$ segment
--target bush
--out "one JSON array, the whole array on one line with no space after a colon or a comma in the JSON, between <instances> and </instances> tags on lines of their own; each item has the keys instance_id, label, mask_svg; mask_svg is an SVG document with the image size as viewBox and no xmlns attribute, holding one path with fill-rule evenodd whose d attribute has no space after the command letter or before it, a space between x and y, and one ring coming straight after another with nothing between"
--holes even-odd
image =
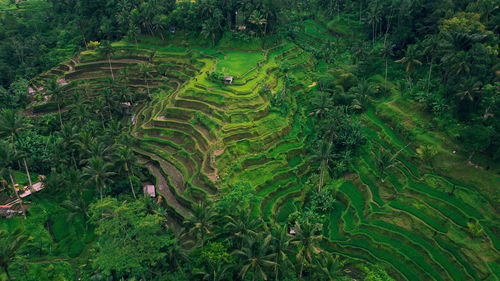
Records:
<instances>
[{"instance_id":1,"label":"bush","mask_svg":"<svg viewBox=\"0 0 500 281\"><path fill-rule=\"evenodd\" d=\"M69 247L68 254L71 258L74 258L80 255L84 249L86 244L79 240L70 245Z\"/></svg>"}]
</instances>

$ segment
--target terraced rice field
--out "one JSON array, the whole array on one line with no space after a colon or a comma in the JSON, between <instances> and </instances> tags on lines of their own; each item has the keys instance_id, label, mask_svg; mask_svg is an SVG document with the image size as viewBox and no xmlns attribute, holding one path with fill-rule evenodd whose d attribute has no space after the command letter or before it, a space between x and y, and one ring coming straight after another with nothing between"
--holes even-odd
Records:
<instances>
[{"instance_id":1,"label":"terraced rice field","mask_svg":"<svg viewBox=\"0 0 500 281\"><path fill-rule=\"evenodd\" d=\"M163 197L174 226L180 225L185 217L190 216L193 204L205 200L216 200L221 187L246 182L255 187L259 202L255 204L253 212L271 223L284 223L289 215L300 207L299 198L308 175L312 172L310 162L305 152L304 141L309 129L307 114L299 106L297 100L307 94L312 83L309 72L315 70L316 64L310 54L290 42L259 52L217 51L198 48L189 49L119 43L114 45L116 51L110 61L89 50L45 73L32 83L32 87L44 87L49 80L65 78L68 83L63 90L87 87L101 87L110 76L109 62L114 71L130 66L129 79L119 80L122 84L144 90L148 88L154 92L152 100L135 113L133 134L141 143L134 149L155 178L159 194ZM496 219L496 206L475 186L459 182L425 168L415 152L415 144L409 145L381 115L399 109L389 101L381 110L371 110L360 115L368 141L354 166L354 172L330 184L337 192L337 202L326 223L324 247L342 255L386 264L397 280L498 280L499 226ZM285 77L277 71L282 63L288 63L291 76L300 77L301 85L292 91L290 106L286 113L275 112L270 105L272 97L283 92L286 85ZM380 146L393 153L401 150L393 167L387 170L385 180L376 168L374 153ZM232 85L223 85L211 81L207 75L215 70L235 78ZM312 41L328 30L309 22L304 35ZM468 229L469 222L479 222L485 232L474 238ZM135 67L140 63L153 67L149 77L143 78Z\"/></svg>"}]
</instances>

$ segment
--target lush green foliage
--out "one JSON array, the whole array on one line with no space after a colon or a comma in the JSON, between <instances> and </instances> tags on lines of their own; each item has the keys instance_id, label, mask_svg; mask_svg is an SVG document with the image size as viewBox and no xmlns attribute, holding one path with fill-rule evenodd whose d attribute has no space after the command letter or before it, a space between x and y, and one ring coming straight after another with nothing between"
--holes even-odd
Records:
<instances>
[{"instance_id":1,"label":"lush green foliage","mask_svg":"<svg viewBox=\"0 0 500 281\"><path fill-rule=\"evenodd\" d=\"M22 201L20 208L29 207L26 215L0 220L0 279L33 280L498 280L498 216L496 211L500 134L498 86L498 6L491 0L459 1L308 0L250 1L239 0L165 1L135 0L87 1L25 0L0 2L0 203L18 199L16 184L29 185L41 179L47 188ZM141 196L140 186L153 183L156 187L157 199ZM225 83L224 76L233 76L233 83Z\"/></svg>"}]
</instances>

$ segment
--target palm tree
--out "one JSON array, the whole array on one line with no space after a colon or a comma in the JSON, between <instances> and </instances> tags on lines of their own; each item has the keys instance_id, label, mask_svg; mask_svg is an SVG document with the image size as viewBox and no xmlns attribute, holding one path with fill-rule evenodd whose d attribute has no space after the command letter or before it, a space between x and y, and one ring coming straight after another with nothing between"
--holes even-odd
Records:
<instances>
[{"instance_id":1,"label":"palm tree","mask_svg":"<svg viewBox=\"0 0 500 281\"><path fill-rule=\"evenodd\" d=\"M319 180L318 191L321 191L322 186L323 187L326 174L328 171L330 162L333 161L334 156L333 153L333 140L331 137L328 141L324 140L320 141L319 146L315 153L313 157L314 160L320 163L320 176Z\"/></svg>"},{"instance_id":2,"label":"palm tree","mask_svg":"<svg viewBox=\"0 0 500 281\"><path fill-rule=\"evenodd\" d=\"M430 57L428 74L427 81L426 92L428 93L429 92L430 82L432 76L432 72L435 60L436 57L440 50L440 48L442 41L440 36L438 35L429 35L424 39L423 44L424 48L423 51L423 55Z\"/></svg>"},{"instance_id":3,"label":"palm tree","mask_svg":"<svg viewBox=\"0 0 500 281\"><path fill-rule=\"evenodd\" d=\"M461 100L467 100L471 102L474 102L477 98L481 88L481 82L477 80L478 79L471 77L469 77L462 82L460 86L461 90L457 93L457 95L460 99Z\"/></svg>"},{"instance_id":4,"label":"palm tree","mask_svg":"<svg viewBox=\"0 0 500 281\"><path fill-rule=\"evenodd\" d=\"M78 129L76 126L72 126L67 124L65 124L57 134L59 135L61 140L62 150L69 153L71 157L71 161L72 161L75 168L77 168L77 163L76 156L78 149L77 150L79 136L78 135Z\"/></svg>"},{"instance_id":5,"label":"palm tree","mask_svg":"<svg viewBox=\"0 0 500 281\"><path fill-rule=\"evenodd\" d=\"M130 24L129 27L128 31L126 36L130 39L134 40L136 47L137 50L138 48L138 44L137 37L138 37L140 33L140 29L136 26L138 25Z\"/></svg>"},{"instance_id":6,"label":"palm tree","mask_svg":"<svg viewBox=\"0 0 500 281\"><path fill-rule=\"evenodd\" d=\"M377 4L376 4L372 6L371 7L368 12L368 23L371 24L372 28L372 44L375 44L376 34L376 28L378 24L381 20L381 10L377 1Z\"/></svg>"},{"instance_id":7,"label":"palm tree","mask_svg":"<svg viewBox=\"0 0 500 281\"><path fill-rule=\"evenodd\" d=\"M387 85L388 67L388 61L389 57L393 56L393 51L394 45L388 42L385 42L380 52L385 61L385 67L384 84L385 92L387 89Z\"/></svg>"},{"instance_id":8,"label":"palm tree","mask_svg":"<svg viewBox=\"0 0 500 281\"><path fill-rule=\"evenodd\" d=\"M8 233L2 230L0 233L0 267L2 267L6 274L8 280L12 280L9 270L9 265L15 261L17 254L23 245L29 238L25 235L24 236L20 230L13 231L15 232Z\"/></svg>"},{"instance_id":9,"label":"palm tree","mask_svg":"<svg viewBox=\"0 0 500 281\"><path fill-rule=\"evenodd\" d=\"M136 161L136 158L131 148L124 146L120 146L114 155L117 161L115 162L120 166L121 166L127 175L132 193L134 198L137 199L135 192L134 187L132 180L133 175L134 177L133 168Z\"/></svg>"},{"instance_id":10,"label":"palm tree","mask_svg":"<svg viewBox=\"0 0 500 281\"><path fill-rule=\"evenodd\" d=\"M148 64L144 63L140 63L142 64L139 64L139 70L138 68L139 75L143 78L145 82L147 87L146 87L148 94L149 97L150 95L148 79L150 76L151 78L152 67Z\"/></svg>"},{"instance_id":11,"label":"palm tree","mask_svg":"<svg viewBox=\"0 0 500 281\"><path fill-rule=\"evenodd\" d=\"M107 57L112 78L114 81L114 76L112 67L111 63L110 58L114 53L114 50L110 42L106 40L102 41L102 42L98 51L103 55Z\"/></svg>"},{"instance_id":12,"label":"palm tree","mask_svg":"<svg viewBox=\"0 0 500 281\"><path fill-rule=\"evenodd\" d=\"M317 280L334 281L338 280L342 273L346 260L341 258L338 256L331 253L322 252L318 257L314 266L315 270L312 276Z\"/></svg>"},{"instance_id":13,"label":"palm tree","mask_svg":"<svg viewBox=\"0 0 500 281\"><path fill-rule=\"evenodd\" d=\"M52 98L56 101L58 107L58 111L59 119L61 127L63 126L63 123L61 113L61 104L63 93L61 85L55 81L51 81L48 86L47 89L51 94Z\"/></svg>"},{"instance_id":14,"label":"palm tree","mask_svg":"<svg viewBox=\"0 0 500 281\"><path fill-rule=\"evenodd\" d=\"M364 110L366 110L369 105L370 98L374 92L373 86L366 80L362 80L354 87L349 90L357 95L353 102L353 106L357 106Z\"/></svg>"},{"instance_id":15,"label":"palm tree","mask_svg":"<svg viewBox=\"0 0 500 281\"><path fill-rule=\"evenodd\" d=\"M235 244L239 247L242 247L244 241L250 236L256 237L258 230L262 226L262 221L254 216L247 210L238 210L237 215L228 215L224 217L228 222L224 225L224 232L229 234L228 236L228 240L235 240Z\"/></svg>"},{"instance_id":16,"label":"palm tree","mask_svg":"<svg viewBox=\"0 0 500 281\"><path fill-rule=\"evenodd\" d=\"M263 25L267 25L267 20L262 13L258 10L254 10L248 19L249 22L259 27L260 32L263 33L262 27Z\"/></svg>"},{"instance_id":17,"label":"palm tree","mask_svg":"<svg viewBox=\"0 0 500 281\"><path fill-rule=\"evenodd\" d=\"M9 137L13 145L15 142L16 138L18 138L21 131L25 129L25 119L21 112L17 112L12 109L3 109L0 115L0 137L5 136Z\"/></svg>"},{"instance_id":18,"label":"palm tree","mask_svg":"<svg viewBox=\"0 0 500 281\"><path fill-rule=\"evenodd\" d=\"M388 151L381 147L375 152L375 164L378 171L380 172L381 176L381 181L384 182L385 180L386 171L390 168L391 168L396 164L396 160L399 155L408 145L407 145L395 153L391 155Z\"/></svg>"},{"instance_id":19,"label":"palm tree","mask_svg":"<svg viewBox=\"0 0 500 281\"><path fill-rule=\"evenodd\" d=\"M15 142L19 137L20 132L27 127L24 116L21 112L17 112L11 109L4 109L0 115L0 137L5 136L10 137L11 142L13 151L17 154L17 160L22 159L26 173L28 177L29 185L31 188L32 184L30 174L26 161L27 154L19 154L16 148ZM21 166L19 162L18 162L19 169Z\"/></svg>"},{"instance_id":20,"label":"palm tree","mask_svg":"<svg viewBox=\"0 0 500 281\"><path fill-rule=\"evenodd\" d=\"M189 233L195 237L201 243L201 247L203 247L205 243L207 236L212 234L213 223L217 215L217 214L211 206L206 206L202 204L195 204L193 208L193 215L189 217L185 220L185 224L189 226Z\"/></svg>"},{"instance_id":21,"label":"palm tree","mask_svg":"<svg viewBox=\"0 0 500 281\"><path fill-rule=\"evenodd\" d=\"M78 216L82 216L85 222L85 228L87 229L88 225L89 213L90 205L83 199L81 194L70 200L65 200L60 204L71 212L68 214L67 221L69 222L73 219Z\"/></svg>"},{"instance_id":22,"label":"palm tree","mask_svg":"<svg viewBox=\"0 0 500 281\"><path fill-rule=\"evenodd\" d=\"M194 273L199 276L203 279L201 280L220 281L227 280L231 277L231 273L232 265L225 264L223 263L219 263L215 264L209 263L208 266L208 270L204 268L200 269L200 271Z\"/></svg>"},{"instance_id":23,"label":"palm tree","mask_svg":"<svg viewBox=\"0 0 500 281\"><path fill-rule=\"evenodd\" d=\"M322 252L319 244L323 237L321 234L321 225L310 222L308 218L304 222L300 223L296 222L296 233L291 243L297 247L297 253L296 255L297 261L300 261L301 265L299 273L299 277L302 278L304 265L305 265L306 261L311 263L316 255Z\"/></svg>"},{"instance_id":24,"label":"palm tree","mask_svg":"<svg viewBox=\"0 0 500 281\"><path fill-rule=\"evenodd\" d=\"M291 267L292 269L294 264L290 261L289 256L291 248L291 241L292 237L288 231L288 227L285 223L284 225L275 224L271 229L271 231L273 238L272 242L273 250L276 254L275 259L274 274L275 272L275 280L279 280L280 274L282 272L289 272Z\"/></svg>"},{"instance_id":25,"label":"palm tree","mask_svg":"<svg viewBox=\"0 0 500 281\"><path fill-rule=\"evenodd\" d=\"M107 163L100 157L93 157L89 159L87 166L83 168L83 177L87 180L87 184L94 185L99 192L101 201L103 198L103 189L105 189L107 184L110 180L111 175L112 176L116 174L111 171L112 165L111 163Z\"/></svg>"},{"instance_id":26,"label":"palm tree","mask_svg":"<svg viewBox=\"0 0 500 281\"><path fill-rule=\"evenodd\" d=\"M411 79L411 75L416 65L422 65L422 63L418 58L418 54L416 49L416 45L409 45L407 48L406 52L404 57L400 59L395 61L395 62L404 64L405 66L405 72L407 73L408 79L410 82L410 91L411 93L412 86Z\"/></svg>"},{"instance_id":27,"label":"palm tree","mask_svg":"<svg viewBox=\"0 0 500 281\"><path fill-rule=\"evenodd\" d=\"M248 273L251 273L251 280L267 280L268 276L266 272L268 268L273 268L275 265L275 253L270 253L271 247L272 236L268 234L260 233L256 238L251 237L246 241L246 245L240 250L233 251L233 255L238 259L242 261L243 265L239 274L244 280Z\"/></svg>"},{"instance_id":28,"label":"palm tree","mask_svg":"<svg viewBox=\"0 0 500 281\"><path fill-rule=\"evenodd\" d=\"M332 100L327 92L319 92L319 93L315 98L313 101L313 113L321 119L325 117L328 111L332 108L333 104Z\"/></svg>"}]
</instances>

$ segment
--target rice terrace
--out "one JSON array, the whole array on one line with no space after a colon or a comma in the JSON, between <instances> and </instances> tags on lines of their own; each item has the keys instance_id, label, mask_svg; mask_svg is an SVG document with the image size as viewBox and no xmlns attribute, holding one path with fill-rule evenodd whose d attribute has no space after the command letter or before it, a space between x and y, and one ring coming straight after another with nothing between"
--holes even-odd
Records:
<instances>
[{"instance_id":1,"label":"rice terrace","mask_svg":"<svg viewBox=\"0 0 500 281\"><path fill-rule=\"evenodd\" d=\"M495 1L386 1L338 0L260 1L160 1L134 0L104 1L0 0L0 268L0 280L414 280L498 280L500 276L499 189L500 185L499 8Z\"/></svg>"}]
</instances>

